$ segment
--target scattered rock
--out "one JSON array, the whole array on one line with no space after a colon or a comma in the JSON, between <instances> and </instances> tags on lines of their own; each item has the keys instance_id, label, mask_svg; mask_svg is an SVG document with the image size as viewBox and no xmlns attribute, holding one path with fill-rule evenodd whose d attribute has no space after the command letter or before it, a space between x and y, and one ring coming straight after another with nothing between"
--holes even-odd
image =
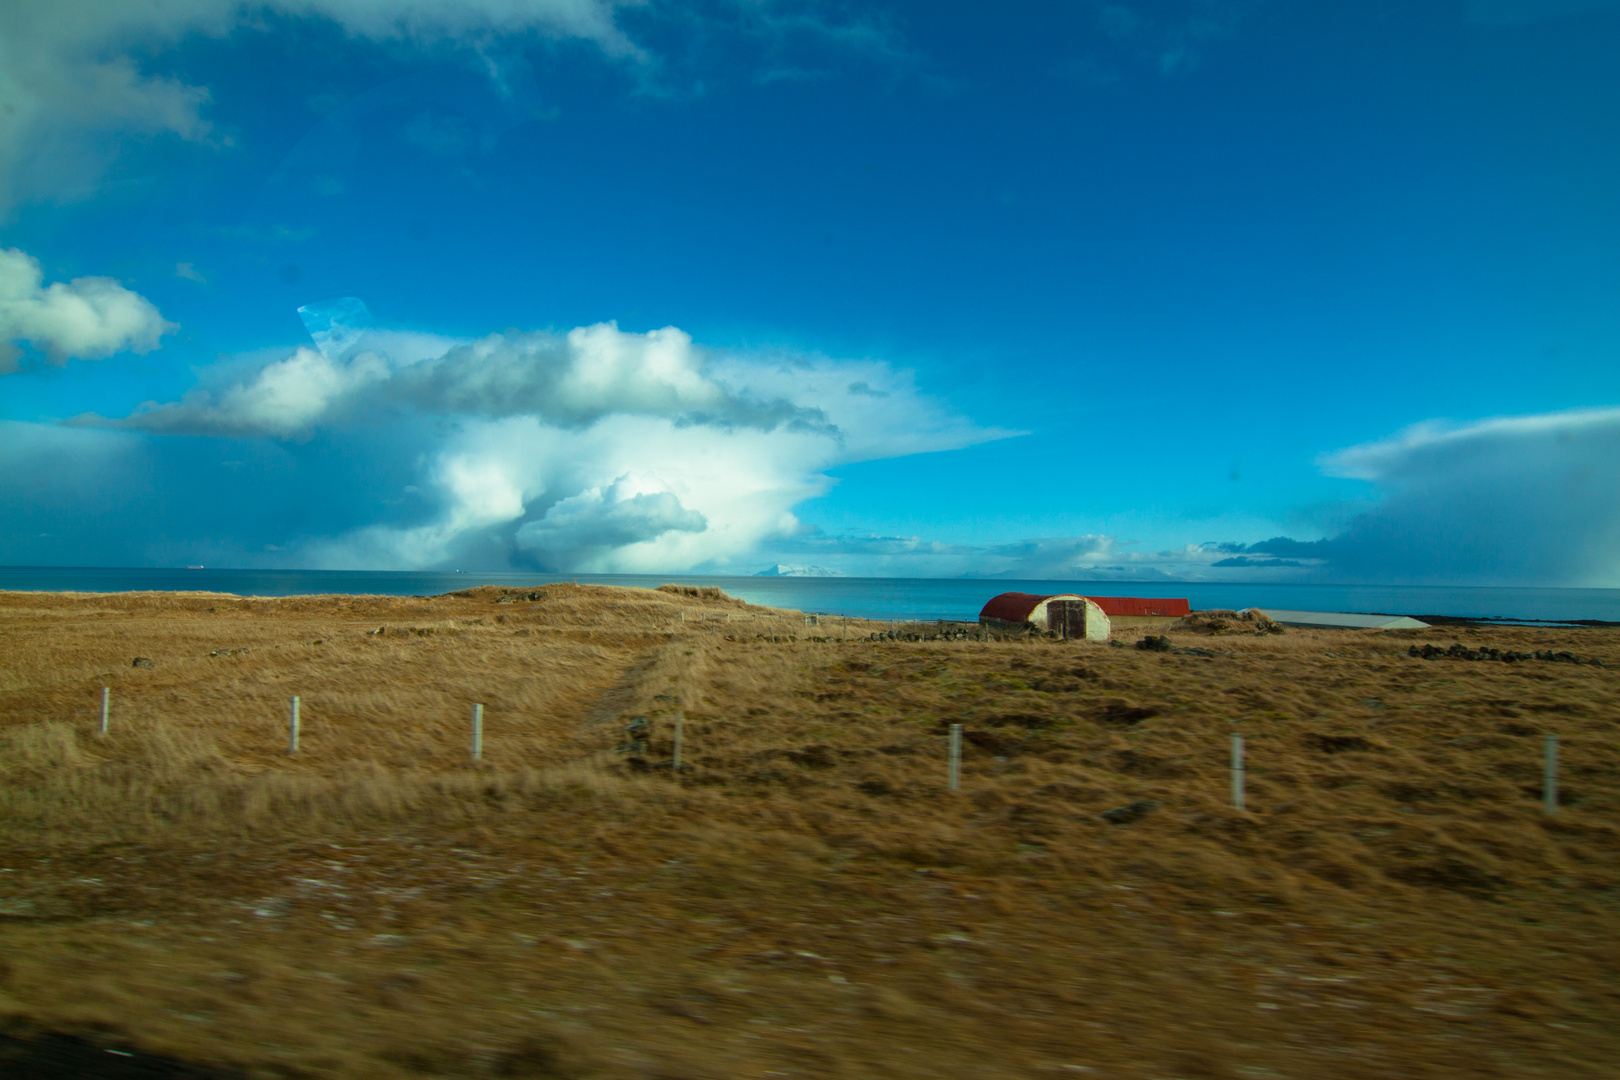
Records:
<instances>
[{"instance_id":1,"label":"scattered rock","mask_svg":"<svg viewBox=\"0 0 1620 1080\"><path fill-rule=\"evenodd\" d=\"M1140 800L1127 805L1106 811L1101 814L1102 818L1112 824L1119 825L1130 824L1140 820L1160 807L1160 803L1154 800Z\"/></svg>"},{"instance_id":2,"label":"scattered rock","mask_svg":"<svg viewBox=\"0 0 1620 1080\"><path fill-rule=\"evenodd\" d=\"M870 632L867 640L875 642L888 641L927 642L976 640L980 638L980 633L963 630L954 630L932 633L911 632L895 630Z\"/></svg>"},{"instance_id":3,"label":"scattered rock","mask_svg":"<svg viewBox=\"0 0 1620 1080\"><path fill-rule=\"evenodd\" d=\"M208 655L211 657L227 657L242 654L247 654L250 650L246 647L233 649L231 648L218 649L211 651Z\"/></svg>"},{"instance_id":4,"label":"scattered rock","mask_svg":"<svg viewBox=\"0 0 1620 1080\"><path fill-rule=\"evenodd\" d=\"M1495 661L1512 663L1536 660L1544 661L1604 666L1601 660L1581 657L1567 651L1540 650L1533 652L1528 652L1490 648L1470 649L1460 643L1453 643L1448 649L1430 644L1419 646L1414 644L1409 648L1407 656L1432 660L1444 658L1477 661Z\"/></svg>"},{"instance_id":5,"label":"scattered rock","mask_svg":"<svg viewBox=\"0 0 1620 1080\"><path fill-rule=\"evenodd\" d=\"M156 665L155 661L151 659L143 657L135 657L132 662L132 667L147 670L155 669Z\"/></svg>"},{"instance_id":6,"label":"scattered rock","mask_svg":"<svg viewBox=\"0 0 1620 1080\"><path fill-rule=\"evenodd\" d=\"M1176 647L1167 636L1157 635L1148 635L1137 642L1135 647L1140 650L1203 657L1212 657L1219 655L1213 650L1197 646L1183 647Z\"/></svg>"}]
</instances>

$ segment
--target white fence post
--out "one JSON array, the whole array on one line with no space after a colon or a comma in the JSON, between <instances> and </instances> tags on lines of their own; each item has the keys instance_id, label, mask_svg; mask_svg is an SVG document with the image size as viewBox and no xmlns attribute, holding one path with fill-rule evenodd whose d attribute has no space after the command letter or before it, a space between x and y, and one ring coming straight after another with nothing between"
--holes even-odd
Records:
<instances>
[{"instance_id":1,"label":"white fence post","mask_svg":"<svg viewBox=\"0 0 1620 1080\"><path fill-rule=\"evenodd\" d=\"M290 699L289 716L289 754L299 752L300 730L300 699L297 695Z\"/></svg>"},{"instance_id":2,"label":"white fence post","mask_svg":"<svg viewBox=\"0 0 1620 1080\"><path fill-rule=\"evenodd\" d=\"M99 735L103 737L107 736L109 731L110 709L110 687L102 687L100 715Z\"/></svg>"},{"instance_id":3,"label":"white fence post","mask_svg":"<svg viewBox=\"0 0 1620 1080\"><path fill-rule=\"evenodd\" d=\"M1558 736L1554 734L1544 735L1544 780L1543 784L1544 812L1550 815L1557 814L1558 805Z\"/></svg>"},{"instance_id":4,"label":"white fence post","mask_svg":"<svg viewBox=\"0 0 1620 1080\"><path fill-rule=\"evenodd\" d=\"M949 745L948 790L952 792L958 792L960 787L960 772L963 725L959 724L950 725Z\"/></svg>"},{"instance_id":5,"label":"white fence post","mask_svg":"<svg viewBox=\"0 0 1620 1080\"><path fill-rule=\"evenodd\" d=\"M483 717L484 705L474 703L472 719L472 735L471 756L473 761L477 762L481 760L483 745Z\"/></svg>"},{"instance_id":6,"label":"white fence post","mask_svg":"<svg viewBox=\"0 0 1620 1080\"><path fill-rule=\"evenodd\" d=\"M1240 733L1231 736L1231 776L1232 802L1234 809L1246 810L1244 745L1244 738Z\"/></svg>"},{"instance_id":7,"label":"white fence post","mask_svg":"<svg viewBox=\"0 0 1620 1080\"><path fill-rule=\"evenodd\" d=\"M673 746L673 771L678 774L682 766L682 759L684 728L684 711L676 710Z\"/></svg>"}]
</instances>

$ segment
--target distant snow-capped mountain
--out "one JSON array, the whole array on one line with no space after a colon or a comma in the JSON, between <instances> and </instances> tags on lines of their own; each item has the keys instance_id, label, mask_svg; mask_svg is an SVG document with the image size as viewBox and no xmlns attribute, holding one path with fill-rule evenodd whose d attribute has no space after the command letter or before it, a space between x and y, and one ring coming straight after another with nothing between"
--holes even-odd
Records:
<instances>
[{"instance_id":1,"label":"distant snow-capped mountain","mask_svg":"<svg viewBox=\"0 0 1620 1080\"><path fill-rule=\"evenodd\" d=\"M843 572L838 570L819 566L778 564L759 572L754 576L797 577L836 577L845 576Z\"/></svg>"}]
</instances>

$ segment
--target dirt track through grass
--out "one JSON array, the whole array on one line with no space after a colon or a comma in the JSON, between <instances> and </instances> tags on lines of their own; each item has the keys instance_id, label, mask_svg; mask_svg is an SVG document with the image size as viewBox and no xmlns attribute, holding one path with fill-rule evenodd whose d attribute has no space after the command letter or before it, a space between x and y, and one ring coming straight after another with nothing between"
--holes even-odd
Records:
<instances>
[{"instance_id":1,"label":"dirt track through grass","mask_svg":"<svg viewBox=\"0 0 1620 1080\"><path fill-rule=\"evenodd\" d=\"M57 1031L266 1076L857 1077L1488 1077L1605 1075L1620 1048L1615 948L1620 880L1620 650L1610 632L1513 629L1221 636L1172 629L1170 639L1213 656L1054 642L838 642L799 619L682 621L680 613L761 614L734 601L551 585L537 601L488 589L446 599L0 596L0 1012L14 1033ZM1456 641L1528 650L1567 649L1610 666L1411 659L1411 643ZM1540 737L1561 735L1566 805L1555 818L1540 813ZM1248 737L1250 814L1227 807L1226 742L1234 730ZM963 794L945 793L944 730L967 727ZM285 755L285 698L304 699L305 750ZM676 709L686 715L688 772L671 775L668 741ZM484 766L466 761L472 702L487 705ZM114 686L113 737L92 735L100 685ZM1139 800L1159 804L1134 824L1110 825L1101 812ZM652 729L640 752L615 752L636 715Z\"/></svg>"}]
</instances>

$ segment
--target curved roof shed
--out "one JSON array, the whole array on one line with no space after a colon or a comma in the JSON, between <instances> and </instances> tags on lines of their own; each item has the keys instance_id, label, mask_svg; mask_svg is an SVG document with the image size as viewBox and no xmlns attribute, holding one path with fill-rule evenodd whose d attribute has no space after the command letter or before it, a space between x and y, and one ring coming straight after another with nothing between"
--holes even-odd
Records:
<instances>
[{"instance_id":1,"label":"curved roof shed","mask_svg":"<svg viewBox=\"0 0 1620 1080\"><path fill-rule=\"evenodd\" d=\"M1094 600L1074 594L1040 595L1009 591L992 598L981 610L979 622L1000 628L1021 630L1032 626L1039 631L1056 633L1064 637L1107 640L1111 631L1109 617Z\"/></svg>"}]
</instances>

